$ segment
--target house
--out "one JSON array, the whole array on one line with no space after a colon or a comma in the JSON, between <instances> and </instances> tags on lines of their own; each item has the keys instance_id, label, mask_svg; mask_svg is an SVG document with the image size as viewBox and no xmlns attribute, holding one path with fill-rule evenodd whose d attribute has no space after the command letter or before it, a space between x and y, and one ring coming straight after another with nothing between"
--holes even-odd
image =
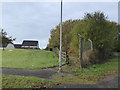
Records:
<instances>
[{"instance_id":1,"label":"house","mask_svg":"<svg viewBox=\"0 0 120 90\"><path fill-rule=\"evenodd\" d=\"M21 47L23 49L39 49L39 45L38 41L26 40L24 40Z\"/></svg>"},{"instance_id":2,"label":"house","mask_svg":"<svg viewBox=\"0 0 120 90\"><path fill-rule=\"evenodd\" d=\"M10 43L8 44L0 44L0 49L4 49L2 48L7 49L15 49L14 44Z\"/></svg>"},{"instance_id":3,"label":"house","mask_svg":"<svg viewBox=\"0 0 120 90\"><path fill-rule=\"evenodd\" d=\"M5 49L15 49L14 44L10 43L9 43Z\"/></svg>"},{"instance_id":4,"label":"house","mask_svg":"<svg viewBox=\"0 0 120 90\"><path fill-rule=\"evenodd\" d=\"M38 41L28 40L24 40L22 44L15 44L11 43L7 44L0 44L0 49L4 49L2 48L7 49L39 49L39 45Z\"/></svg>"},{"instance_id":5,"label":"house","mask_svg":"<svg viewBox=\"0 0 120 90\"><path fill-rule=\"evenodd\" d=\"M14 47L17 49L21 49L22 45L23 44L14 44Z\"/></svg>"}]
</instances>

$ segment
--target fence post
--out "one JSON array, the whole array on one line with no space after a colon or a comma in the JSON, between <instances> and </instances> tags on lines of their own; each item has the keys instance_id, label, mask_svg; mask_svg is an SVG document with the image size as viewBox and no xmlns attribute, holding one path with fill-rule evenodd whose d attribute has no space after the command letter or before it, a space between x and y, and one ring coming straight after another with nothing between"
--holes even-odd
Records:
<instances>
[{"instance_id":1,"label":"fence post","mask_svg":"<svg viewBox=\"0 0 120 90\"><path fill-rule=\"evenodd\" d=\"M92 40L88 39L90 42L91 46L91 50L93 50L93 44Z\"/></svg>"},{"instance_id":2,"label":"fence post","mask_svg":"<svg viewBox=\"0 0 120 90\"><path fill-rule=\"evenodd\" d=\"M82 40L82 36L79 34L78 33L79 37L79 55L80 59L79 57L80 61L80 68L82 68L83 55L83 51Z\"/></svg>"},{"instance_id":3,"label":"fence post","mask_svg":"<svg viewBox=\"0 0 120 90\"><path fill-rule=\"evenodd\" d=\"M66 51L66 64L69 64L69 58L68 51Z\"/></svg>"}]
</instances>

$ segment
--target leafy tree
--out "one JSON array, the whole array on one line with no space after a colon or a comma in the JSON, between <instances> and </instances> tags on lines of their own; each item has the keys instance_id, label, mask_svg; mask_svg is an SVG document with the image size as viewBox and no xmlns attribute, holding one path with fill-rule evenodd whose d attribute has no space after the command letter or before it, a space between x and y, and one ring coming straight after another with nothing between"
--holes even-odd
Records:
<instances>
[{"instance_id":1,"label":"leafy tree","mask_svg":"<svg viewBox=\"0 0 120 90\"><path fill-rule=\"evenodd\" d=\"M84 39L83 46L84 48L85 46L86 50L90 48L90 44L88 40L92 41L93 46L94 50L98 51L101 54L100 57L105 57L106 54L107 56L109 51L110 52L117 47L118 43L116 39L113 37L116 37L117 33L118 27L117 23L108 21L106 16L101 12L97 12L93 13L89 13L85 14L84 18L81 20L68 20L64 22L63 21L62 38L62 48L64 52L70 52L70 56L75 57L72 55L75 55L76 59L73 60L77 60L79 51L79 38L78 34L81 34ZM59 49L60 31L60 25L58 25L53 29L51 30L51 34L47 48L52 48L57 47Z\"/></svg>"},{"instance_id":2,"label":"leafy tree","mask_svg":"<svg viewBox=\"0 0 120 90\"><path fill-rule=\"evenodd\" d=\"M0 39L0 43L2 44L6 44L11 43L16 39L11 37L13 36L11 36L8 37L7 35L7 32L2 29L1 32Z\"/></svg>"},{"instance_id":3,"label":"leafy tree","mask_svg":"<svg viewBox=\"0 0 120 90\"><path fill-rule=\"evenodd\" d=\"M105 53L110 52L108 51L112 50L114 38L117 28L116 30L116 23L111 22L107 21L107 17L105 17L104 13L100 12L96 12L94 13L87 13L84 18L83 22L81 22L77 25L74 28L74 32L78 34L78 33L82 35L86 40L89 39L93 42L94 49L98 50L102 56L99 57L104 57Z\"/></svg>"},{"instance_id":4,"label":"leafy tree","mask_svg":"<svg viewBox=\"0 0 120 90\"><path fill-rule=\"evenodd\" d=\"M65 56L67 56L66 63L69 63L69 51L71 40L71 38L70 33L75 24L80 20L68 20L64 22L63 21L62 30L62 39L63 37L62 42L62 49L64 53L65 51L67 55ZM50 35L49 43L47 47L48 49L48 47L51 48L57 47L59 50L60 36L60 25L57 25L56 28L51 30L51 37Z\"/></svg>"},{"instance_id":5,"label":"leafy tree","mask_svg":"<svg viewBox=\"0 0 120 90\"><path fill-rule=\"evenodd\" d=\"M59 36L60 38L59 33L59 28L61 27L57 26L56 27L56 28L51 30L51 35L49 41L49 46L48 44L49 48L54 48L55 47L59 48Z\"/></svg>"},{"instance_id":6,"label":"leafy tree","mask_svg":"<svg viewBox=\"0 0 120 90\"><path fill-rule=\"evenodd\" d=\"M116 51L120 52L120 45L119 47L120 43L120 25L117 25L117 30L118 30L115 37L114 38L114 51Z\"/></svg>"}]
</instances>

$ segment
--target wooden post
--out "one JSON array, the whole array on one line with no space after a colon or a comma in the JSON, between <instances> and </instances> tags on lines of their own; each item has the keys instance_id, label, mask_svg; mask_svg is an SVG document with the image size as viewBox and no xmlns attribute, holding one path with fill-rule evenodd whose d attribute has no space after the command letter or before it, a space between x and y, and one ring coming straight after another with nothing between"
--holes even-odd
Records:
<instances>
[{"instance_id":1,"label":"wooden post","mask_svg":"<svg viewBox=\"0 0 120 90\"><path fill-rule=\"evenodd\" d=\"M91 50L93 50L93 44L92 40L88 39L90 42L91 46Z\"/></svg>"},{"instance_id":2,"label":"wooden post","mask_svg":"<svg viewBox=\"0 0 120 90\"><path fill-rule=\"evenodd\" d=\"M79 37L79 54L80 64L80 68L82 68L82 63L83 59L82 55L83 57L83 51L82 40L82 36L79 34L78 33Z\"/></svg>"},{"instance_id":3,"label":"wooden post","mask_svg":"<svg viewBox=\"0 0 120 90\"><path fill-rule=\"evenodd\" d=\"M69 64L69 59L68 50L66 50L66 64Z\"/></svg>"}]
</instances>

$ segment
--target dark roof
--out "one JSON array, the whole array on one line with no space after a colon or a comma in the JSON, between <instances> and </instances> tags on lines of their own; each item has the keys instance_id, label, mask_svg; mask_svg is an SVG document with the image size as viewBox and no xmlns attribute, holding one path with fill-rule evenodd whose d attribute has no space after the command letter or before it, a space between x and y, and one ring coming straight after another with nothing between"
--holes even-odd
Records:
<instances>
[{"instance_id":1,"label":"dark roof","mask_svg":"<svg viewBox=\"0 0 120 90\"><path fill-rule=\"evenodd\" d=\"M22 46L37 46L38 45L38 41L25 40L24 40L22 44Z\"/></svg>"},{"instance_id":2,"label":"dark roof","mask_svg":"<svg viewBox=\"0 0 120 90\"><path fill-rule=\"evenodd\" d=\"M21 48L22 45L20 44L14 44L14 47L17 48Z\"/></svg>"}]
</instances>

